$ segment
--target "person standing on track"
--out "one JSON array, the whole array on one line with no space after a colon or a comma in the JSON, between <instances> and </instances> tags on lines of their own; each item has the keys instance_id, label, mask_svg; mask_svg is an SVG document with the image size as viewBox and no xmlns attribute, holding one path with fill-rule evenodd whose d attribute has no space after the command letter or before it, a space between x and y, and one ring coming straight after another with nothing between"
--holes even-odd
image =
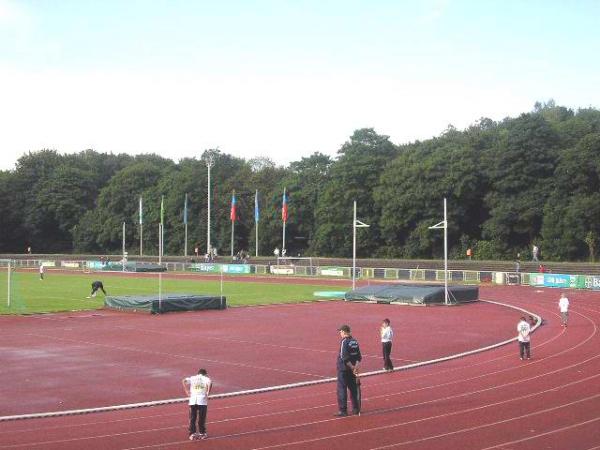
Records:
<instances>
[{"instance_id":1,"label":"person standing on track","mask_svg":"<svg viewBox=\"0 0 600 450\"><path fill-rule=\"evenodd\" d=\"M189 404L189 440L204 439L208 437L206 430L206 424L208 397L212 386L212 381L207 375L207 370L200 368L197 375L186 378L182 380L183 387L185 392L189 397L188 406ZM196 420L198 423L198 433L196 433Z\"/></svg>"},{"instance_id":2,"label":"person standing on track","mask_svg":"<svg viewBox=\"0 0 600 450\"><path fill-rule=\"evenodd\" d=\"M567 327L569 312L568 313L569 307L569 300L563 292L559 300L559 308L561 315L562 325L563 327Z\"/></svg>"},{"instance_id":3,"label":"person standing on track","mask_svg":"<svg viewBox=\"0 0 600 450\"><path fill-rule=\"evenodd\" d=\"M519 347L520 353L520 359L524 361L525 357L529 360L530 358L530 334L531 328L529 324L524 316L522 316L517 326Z\"/></svg>"},{"instance_id":4,"label":"person standing on track","mask_svg":"<svg viewBox=\"0 0 600 450\"><path fill-rule=\"evenodd\" d=\"M95 297L98 290L102 290L102 291L106 297L107 294L103 286L103 283L100 281L94 281L91 286L92 286L92 290L90 296L86 297L88 298Z\"/></svg>"},{"instance_id":5,"label":"person standing on track","mask_svg":"<svg viewBox=\"0 0 600 450\"><path fill-rule=\"evenodd\" d=\"M393 331L390 325L390 320L387 318L385 318L382 323L380 330L381 339L384 364L384 370L389 371L393 371L393 364L390 357L392 347Z\"/></svg>"},{"instance_id":6,"label":"person standing on track","mask_svg":"<svg viewBox=\"0 0 600 450\"><path fill-rule=\"evenodd\" d=\"M351 328L347 325L342 325L338 330L342 339L341 340L337 358L337 394L338 410L337 417L343 417L348 415L347 410L347 391L350 391L352 407L352 413L358 415L360 412L360 406L358 396L357 378L360 362L362 358L358 342L351 334Z\"/></svg>"}]
</instances>

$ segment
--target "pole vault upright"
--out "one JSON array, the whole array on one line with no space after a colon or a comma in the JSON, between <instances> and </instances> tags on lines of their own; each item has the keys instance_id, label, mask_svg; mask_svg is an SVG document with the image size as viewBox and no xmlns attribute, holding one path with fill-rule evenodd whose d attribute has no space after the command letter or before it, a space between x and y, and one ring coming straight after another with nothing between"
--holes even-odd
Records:
<instances>
[{"instance_id":1,"label":"pole vault upright","mask_svg":"<svg viewBox=\"0 0 600 450\"><path fill-rule=\"evenodd\" d=\"M448 305L449 304L448 285L448 250L447 227L447 200L448 199L444 198L444 220L433 226L429 227L429 229L444 229L444 284L445 304Z\"/></svg>"},{"instance_id":2,"label":"pole vault upright","mask_svg":"<svg viewBox=\"0 0 600 450\"><path fill-rule=\"evenodd\" d=\"M364 223L358 220L357 219L357 204L354 200L353 219L353 256L352 279L352 288L354 291L356 280L355 282L356 276L356 228L370 227L370 225Z\"/></svg>"}]
</instances>

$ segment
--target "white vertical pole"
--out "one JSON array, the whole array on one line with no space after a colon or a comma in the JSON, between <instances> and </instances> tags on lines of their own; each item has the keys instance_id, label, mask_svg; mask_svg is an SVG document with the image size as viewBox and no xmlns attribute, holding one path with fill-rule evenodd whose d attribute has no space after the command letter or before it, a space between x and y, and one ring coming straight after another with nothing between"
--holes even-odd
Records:
<instances>
[{"instance_id":1,"label":"white vertical pole","mask_svg":"<svg viewBox=\"0 0 600 450\"><path fill-rule=\"evenodd\" d=\"M258 225L259 219L258 221L256 215L257 209L257 204L258 200L257 195L258 195L258 191L256 189L255 198L255 256L258 257Z\"/></svg>"},{"instance_id":2,"label":"white vertical pole","mask_svg":"<svg viewBox=\"0 0 600 450\"><path fill-rule=\"evenodd\" d=\"M232 220L231 231L231 257L233 257L234 251L234 235L235 221Z\"/></svg>"},{"instance_id":3,"label":"white vertical pole","mask_svg":"<svg viewBox=\"0 0 600 450\"><path fill-rule=\"evenodd\" d=\"M159 311L158 311L160 314L162 307L162 272L159 272L159 290L158 294L159 300Z\"/></svg>"},{"instance_id":4,"label":"white vertical pole","mask_svg":"<svg viewBox=\"0 0 600 450\"><path fill-rule=\"evenodd\" d=\"M139 233L140 237L139 250L140 256L143 256L143 201L142 196L140 196L139 201Z\"/></svg>"},{"instance_id":5,"label":"white vertical pole","mask_svg":"<svg viewBox=\"0 0 600 450\"><path fill-rule=\"evenodd\" d=\"M8 263L7 282L7 307L10 308L11 304L11 281L12 277L11 268L11 262L9 259Z\"/></svg>"},{"instance_id":6,"label":"white vertical pole","mask_svg":"<svg viewBox=\"0 0 600 450\"><path fill-rule=\"evenodd\" d=\"M282 239L283 241L281 257L285 256L286 242L286 228L287 216L286 219L283 223L283 233ZM288 208L287 203L286 193L286 189L284 186L284 192L283 196L286 200L286 202L285 207ZM283 209L283 205L282 203L282 207Z\"/></svg>"},{"instance_id":7,"label":"white vertical pole","mask_svg":"<svg viewBox=\"0 0 600 450\"><path fill-rule=\"evenodd\" d=\"M186 192L185 197L185 205L184 216L185 214L184 221L184 256L187 257L188 251L188 214L187 205L188 195Z\"/></svg>"},{"instance_id":8,"label":"white vertical pole","mask_svg":"<svg viewBox=\"0 0 600 450\"><path fill-rule=\"evenodd\" d=\"M211 174L212 158L210 155L207 160L208 176L207 202L207 254L211 254Z\"/></svg>"},{"instance_id":9,"label":"white vertical pole","mask_svg":"<svg viewBox=\"0 0 600 450\"><path fill-rule=\"evenodd\" d=\"M125 252L126 244L125 240L126 224L127 223L123 222L122 227L122 270L124 273L125 269Z\"/></svg>"},{"instance_id":10,"label":"white vertical pole","mask_svg":"<svg viewBox=\"0 0 600 450\"><path fill-rule=\"evenodd\" d=\"M357 206L356 201L354 201L353 216L353 253L352 276L352 289L355 290L355 282L356 262L356 232L357 210Z\"/></svg>"},{"instance_id":11,"label":"white vertical pole","mask_svg":"<svg viewBox=\"0 0 600 450\"><path fill-rule=\"evenodd\" d=\"M159 223L158 228L158 261L160 265L162 261L162 224Z\"/></svg>"},{"instance_id":12,"label":"white vertical pole","mask_svg":"<svg viewBox=\"0 0 600 450\"><path fill-rule=\"evenodd\" d=\"M448 233L447 210L447 200L448 199L444 198L444 264L445 296L445 304L447 305L449 304L448 289L448 238L447 233Z\"/></svg>"},{"instance_id":13,"label":"white vertical pole","mask_svg":"<svg viewBox=\"0 0 600 450\"><path fill-rule=\"evenodd\" d=\"M187 257L188 251L188 227L187 223L185 224L184 237L185 241L184 246L184 256Z\"/></svg>"}]
</instances>

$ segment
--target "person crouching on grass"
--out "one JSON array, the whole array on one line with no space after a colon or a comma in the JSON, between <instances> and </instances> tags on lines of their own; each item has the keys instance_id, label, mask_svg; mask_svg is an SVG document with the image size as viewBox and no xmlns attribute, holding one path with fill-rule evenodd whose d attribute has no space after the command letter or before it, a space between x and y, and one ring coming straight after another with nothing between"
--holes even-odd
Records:
<instances>
[{"instance_id":1,"label":"person crouching on grass","mask_svg":"<svg viewBox=\"0 0 600 450\"><path fill-rule=\"evenodd\" d=\"M101 281L95 281L91 283L92 289L90 296L86 298L91 298L96 296L98 290L102 290L102 291L106 297L107 294Z\"/></svg>"},{"instance_id":2,"label":"person crouching on grass","mask_svg":"<svg viewBox=\"0 0 600 450\"><path fill-rule=\"evenodd\" d=\"M212 381L207 375L207 371L201 368L195 376L188 377L182 380L183 387L185 392L189 397L188 406L189 404L189 440L206 439L208 436L206 430L207 407L208 399L212 385ZM198 433L196 433L196 419L198 423Z\"/></svg>"}]
</instances>

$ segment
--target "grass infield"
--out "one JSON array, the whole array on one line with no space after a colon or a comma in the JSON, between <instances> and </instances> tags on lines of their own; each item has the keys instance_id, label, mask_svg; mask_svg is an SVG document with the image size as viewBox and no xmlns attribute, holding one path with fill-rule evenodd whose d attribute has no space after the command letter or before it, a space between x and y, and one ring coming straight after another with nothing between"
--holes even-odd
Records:
<instances>
[{"instance_id":1,"label":"grass infield","mask_svg":"<svg viewBox=\"0 0 600 450\"><path fill-rule=\"evenodd\" d=\"M103 307L104 296L101 292L96 298L85 298L90 295L92 281L101 280L109 295L145 295L158 294L159 285L158 274L153 278L120 277L102 273L88 274L77 273L71 274L54 274L50 271L45 273L45 279L40 281L38 273L28 272L19 272L14 274L13 281L11 308L7 308L7 285L6 274L0 274L0 314L24 314L65 311L98 309ZM222 296L226 296L228 306L263 305L277 303L289 303L319 300L313 296L314 291L340 291L340 287L315 284L295 284L292 278L287 284L229 281L224 277ZM221 281L209 281L196 277L174 279L162 276L162 293L188 293L214 295L221 295Z\"/></svg>"}]
</instances>

